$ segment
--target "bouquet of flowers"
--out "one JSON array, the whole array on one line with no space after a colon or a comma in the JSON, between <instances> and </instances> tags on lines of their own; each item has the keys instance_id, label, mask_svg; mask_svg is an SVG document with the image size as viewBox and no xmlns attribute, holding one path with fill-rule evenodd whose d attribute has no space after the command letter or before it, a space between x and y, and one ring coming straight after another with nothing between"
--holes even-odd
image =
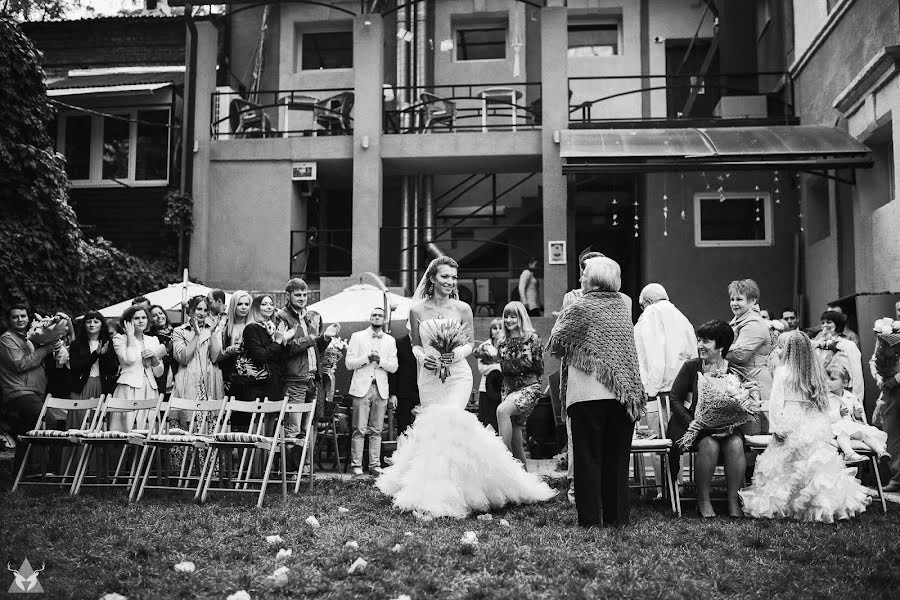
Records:
<instances>
[{"instance_id":1,"label":"bouquet of flowers","mask_svg":"<svg viewBox=\"0 0 900 600\"><path fill-rule=\"evenodd\" d=\"M68 320L60 315L56 315L45 317L35 314L26 337L30 341L37 346L49 344L63 337L68 331Z\"/></svg>"},{"instance_id":2,"label":"bouquet of flowers","mask_svg":"<svg viewBox=\"0 0 900 600\"><path fill-rule=\"evenodd\" d=\"M473 352L473 356L483 364L490 364L498 361L498 357L497 350L492 343L491 340L487 340L476 346Z\"/></svg>"},{"instance_id":3,"label":"bouquet of flowers","mask_svg":"<svg viewBox=\"0 0 900 600\"><path fill-rule=\"evenodd\" d=\"M322 362L323 371L332 376L338 363L341 359L348 346L348 342L339 337L333 337L326 349L323 355L323 364Z\"/></svg>"},{"instance_id":4,"label":"bouquet of flowers","mask_svg":"<svg viewBox=\"0 0 900 600\"><path fill-rule=\"evenodd\" d=\"M874 365L876 373L884 380L894 377L900 370L900 322L889 318L883 318L875 321L873 329L876 333L878 342L874 356ZM883 389L876 402L875 414L873 414L873 422L879 423L884 399Z\"/></svg>"},{"instance_id":5,"label":"bouquet of flowers","mask_svg":"<svg viewBox=\"0 0 900 600\"><path fill-rule=\"evenodd\" d=\"M453 321L431 321L423 324L421 328L425 329L425 333L422 337L430 340L430 345L442 355L453 353L456 349L469 343L470 337L469 327L465 324ZM450 374L449 363L442 359L436 373L443 384Z\"/></svg>"},{"instance_id":6,"label":"bouquet of flowers","mask_svg":"<svg viewBox=\"0 0 900 600\"><path fill-rule=\"evenodd\" d=\"M678 442L684 450L692 446L700 432L707 429L719 430L724 433L729 433L735 428L754 419L757 402L755 396L754 383L743 383L737 375L729 373L721 377L711 377L700 373L698 381L698 399L694 417L685 434Z\"/></svg>"},{"instance_id":7,"label":"bouquet of flowers","mask_svg":"<svg viewBox=\"0 0 900 600\"><path fill-rule=\"evenodd\" d=\"M770 342L772 347L774 348L779 336L788 329L787 323L781 319L765 320L767 326L769 329Z\"/></svg>"}]
</instances>

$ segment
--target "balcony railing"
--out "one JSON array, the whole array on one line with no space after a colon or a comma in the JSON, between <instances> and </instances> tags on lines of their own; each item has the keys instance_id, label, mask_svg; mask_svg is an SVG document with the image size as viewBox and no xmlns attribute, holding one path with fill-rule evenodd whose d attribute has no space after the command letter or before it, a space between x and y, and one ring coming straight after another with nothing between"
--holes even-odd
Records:
<instances>
[{"instance_id":1,"label":"balcony railing","mask_svg":"<svg viewBox=\"0 0 900 600\"><path fill-rule=\"evenodd\" d=\"M790 122L794 119L792 78L788 72L776 71L732 74L622 75L569 78L570 101L569 106L569 120L571 125L611 124L636 121L651 122L700 120L736 118L755 118ZM722 98L739 96L757 97L756 102L746 100L741 109L747 112L729 117L728 113L716 115L714 111ZM642 100L647 95L655 114L649 118L643 117ZM665 115L659 113L659 105L664 101L666 109Z\"/></svg>"},{"instance_id":2,"label":"balcony railing","mask_svg":"<svg viewBox=\"0 0 900 600\"><path fill-rule=\"evenodd\" d=\"M212 94L212 107L211 135L214 140L332 135L352 135L354 119L353 118L354 94L351 88L318 88L305 89L264 90L247 97L233 91L218 91Z\"/></svg>"},{"instance_id":3,"label":"balcony railing","mask_svg":"<svg viewBox=\"0 0 900 600\"><path fill-rule=\"evenodd\" d=\"M322 277L348 276L352 274L352 229L324 229L311 228L291 231L290 264L290 277L300 277L309 281L316 281Z\"/></svg>"},{"instance_id":4,"label":"balcony railing","mask_svg":"<svg viewBox=\"0 0 900 600\"><path fill-rule=\"evenodd\" d=\"M478 83L432 86L425 88L406 87L394 88L385 85L384 106L384 134L462 132L513 131L535 128L540 125L540 82L512 83Z\"/></svg>"}]
</instances>

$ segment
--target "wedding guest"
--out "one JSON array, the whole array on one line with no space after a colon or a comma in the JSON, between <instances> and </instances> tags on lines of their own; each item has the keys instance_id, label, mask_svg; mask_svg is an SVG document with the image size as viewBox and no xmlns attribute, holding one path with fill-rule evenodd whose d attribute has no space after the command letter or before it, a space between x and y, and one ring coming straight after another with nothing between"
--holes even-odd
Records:
<instances>
[{"instance_id":1,"label":"wedding guest","mask_svg":"<svg viewBox=\"0 0 900 600\"><path fill-rule=\"evenodd\" d=\"M321 397L322 373L322 356L332 337L339 335L340 325L334 324L324 328L320 314L307 310L308 288L306 282L298 278L293 278L287 282L285 290L288 295L288 304L276 314L276 322L284 324L286 328L293 330L297 333L288 344L283 359L283 393L296 403L310 402ZM301 437L304 430L300 415L293 414L285 417L285 430L287 436ZM325 405L316 406L317 416L321 416Z\"/></svg>"},{"instance_id":2,"label":"wedding guest","mask_svg":"<svg viewBox=\"0 0 900 600\"><path fill-rule=\"evenodd\" d=\"M865 489L855 477L856 468L847 468L832 442L833 436L828 411L829 406L827 385L822 366L813 353L812 345L804 332L792 331L780 336L778 343L777 362L770 400L770 413L772 440L757 462L752 485L739 492L746 514L758 518L791 518L803 521L831 522L851 518L864 511L871 500Z\"/></svg>"},{"instance_id":3,"label":"wedding guest","mask_svg":"<svg viewBox=\"0 0 900 600\"><path fill-rule=\"evenodd\" d=\"M207 294L206 299L208 310L208 317L214 320L224 316L226 308L226 295L224 291L220 289L213 289Z\"/></svg>"},{"instance_id":4,"label":"wedding guest","mask_svg":"<svg viewBox=\"0 0 900 600\"><path fill-rule=\"evenodd\" d=\"M846 319L842 312L830 310L823 313L821 317L822 330L812 342L817 357L821 360L822 366L826 368L832 364L839 364L846 368L850 376L848 390L858 397L860 401L864 400L865 385L862 367L862 357L858 347L852 340L842 335L845 330Z\"/></svg>"},{"instance_id":5,"label":"wedding guest","mask_svg":"<svg viewBox=\"0 0 900 600\"><path fill-rule=\"evenodd\" d=\"M120 364L120 372L113 396L120 399L139 400L157 398L159 394L156 378L162 375L164 368L160 357L164 349L156 337L144 334L149 324L149 310L140 303L127 308L122 315L122 324L123 332L113 336L113 347ZM142 428L146 420L146 412L131 416L126 413L110 414L108 425L110 430L119 431L128 431L133 428Z\"/></svg>"},{"instance_id":6,"label":"wedding guest","mask_svg":"<svg viewBox=\"0 0 900 600\"><path fill-rule=\"evenodd\" d=\"M243 391L243 397L235 395L238 400L247 401L261 400L265 398L271 401L282 401L283 391L280 374L280 367L284 352L284 344L293 339L296 330L289 330L284 323L276 324L274 316L276 309L272 295L264 294L254 297L243 333L243 353L246 360L236 366L238 383Z\"/></svg>"},{"instance_id":7,"label":"wedding guest","mask_svg":"<svg viewBox=\"0 0 900 600\"><path fill-rule=\"evenodd\" d=\"M140 306L149 311L151 307L151 301L147 298L142 295L135 297L132 301L132 306Z\"/></svg>"},{"instance_id":8,"label":"wedding guest","mask_svg":"<svg viewBox=\"0 0 900 600\"><path fill-rule=\"evenodd\" d=\"M384 332L385 312L381 306L371 309L369 320L370 325L367 329L351 334L345 360L345 367L353 372L349 393L353 401L351 452L351 468L354 476L363 475L362 458L366 436L369 443L369 472L376 474L381 474L380 457L383 427L389 394L388 374L397 372L398 365L397 347L394 338Z\"/></svg>"},{"instance_id":9,"label":"wedding guest","mask_svg":"<svg viewBox=\"0 0 900 600\"><path fill-rule=\"evenodd\" d=\"M642 312L634 328L634 334L641 379L648 397L658 399L663 406L677 375L685 361L698 357L696 334L690 322L670 300L664 287L657 283L651 283L643 288L639 296L639 302ZM660 411L645 416L646 424L652 432L659 432ZM657 457L653 457L652 463L657 484L661 482L661 466ZM669 475L674 477L678 470L672 470Z\"/></svg>"},{"instance_id":10,"label":"wedding guest","mask_svg":"<svg viewBox=\"0 0 900 600\"><path fill-rule=\"evenodd\" d=\"M621 285L621 270L619 264L605 256L587 260L581 282L584 293L578 301L562 312L552 331L548 349L562 359L560 396L572 421L573 455L575 482L575 500L579 526L610 525L626 525L629 520L629 473L630 453L634 424L641 416L647 398L640 377L633 327L626 308L618 293Z\"/></svg>"},{"instance_id":11,"label":"wedding guest","mask_svg":"<svg viewBox=\"0 0 900 600\"><path fill-rule=\"evenodd\" d=\"M22 435L34 427L43 405L47 382L43 364L45 359L53 352L57 340L36 344L26 337L34 316L24 304L14 303L7 308L6 315L10 330L0 336L0 390L10 433L14 436ZM14 468L18 469L25 452L25 444L17 444L16 449Z\"/></svg>"},{"instance_id":12,"label":"wedding guest","mask_svg":"<svg viewBox=\"0 0 900 600\"><path fill-rule=\"evenodd\" d=\"M791 307L784 307L781 312L781 318L786 324L789 331L797 330L799 327L799 321L797 317L797 312Z\"/></svg>"},{"instance_id":13,"label":"wedding guest","mask_svg":"<svg viewBox=\"0 0 900 600\"><path fill-rule=\"evenodd\" d=\"M839 312L844 318L845 326L842 332L840 332L840 336L852 341L858 348L860 346L860 342L858 334L848 327L846 325L848 318L842 307L838 305L828 305L825 311Z\"/></svg>"},{"instance_id":14,"label":"wedding guest","mask_svg":"<svg viewBox=\"0 0 900 600\"><path fill-rule=\"evenodd\" d=\"M70 385L70 346L75 337L75 330L72 322L68 315L62 312L55 313L66 325L66 333L60 338L51 355L46 358L44 366L47 379L46 393L58 398L68 398L71 390ZM65 420L66 416L62 410L54 414L61 420Z\"/></svg>"},{"instance_id":15,"label":"wedding guest","mask_svg":"<svg viewBox=\"0 0 900 600\"><path fill-rule=\"evenodd\" d=\"M755 424L746 426L743 430L745 434L768 433L768 400L772 382L771 374L768 368L768 359L772 348L769 327L761 316L759 307L760 289L756 282L751 279L733 280L729 285L730 307L734 316L730 323L734 333L734 340L724 358L736 369L742 370L746 378L759 384L759 390L762 407Z\"/></svg>"},{"instance_id":16,"label":"wedding guest","mask_svg":"<svg viewBox=\"0 0 900 600\"><path fill-rule=\"evenodd\" d=\"M172 357L172 342L173 328L169 321L168 315L163 307L159 305L152 305L150 309L150 325L147 330L148 334L156 337L165 350L165 355L161 357L164 369L163 374L157 380L158 391L169 396L174 388L174 375L177 371L178 363Z\"/></svg>"},{"instance_id":17,"label":"wedding guest","mask_svg":"<svg viewBox=\"0 0 900 600\"><path fill-rule=\"evenodd\" d=\"M213 331L210 342L210 349L212 358L219 366L222 372L225 394L243 397L245 391L236 389L243 384L233 382L236 360L240 353L244 329L246 325L252 302L252 296L245 290L236 290L231 296L224 318L220 320L217 327Z\"/></svg>"},{"instance_id":18,"label":"wedding guest","mask_svg":"<svg viewBox=\"0 0 900 600\"><path fill-rule=\"evenodd\" d=\"M497 415L497 409L500 403L500 387L495 384L499 381L502 386L502 376L497 349L502 336L503 324L503 319L497 317L490 322L490 338L481 343L473 353L477 359L477 367L481 376L478 391L478 419L485 425L491 425L496 432L498 430ZM489 377L493 384L489 391L487 384ZM492 373L496 373L495 377L491 377Z\"/></svg>"},{"instance_id":19,"label":"wedding guest","mask_svg":"<svg viewBox=\"0 0 900 600\"><path fill-rule=\"evenodd\" d=\"M539 282L536 275L536 271L539 261L535 258L530 258L526 267L520 275L518 289L520 300L526 307L528 316L540 316L541 310L539 286Z\"/></svg>"},{"instance_id":20,"label":"wedding guest","mask_svg":"<svg viewBox=\"0 0 900 600\"><path fill-rule=\"evenodd\" d=\"M396 341L398 365L397 370L393 373L388 373L390 400L395 410L395 415L398 437L404 434L414 421L414 409L420 405L420 400L417 380L418 374L418 362L412 350L409 322L407 322L407 334Z\"/></svg>"},{"instance_id":21,"label":"wedding guest","mask_svg":"<svg viewBox=\"0 0 900 600\"><path fill-rule=\"evenodd\" d=\"M205 296L199 295L189 299L187 315L189 319L187 323L175 329L172 336L173 356L180 366L175 378L173 393L175 397L199 401L220 400L225 397L223 379L221 370L212 358L210 343L212 331L207 323L208 311ZM184 415L169 413L172 418L186 422Z\"/></svg>"},{"instance_id":22,"label":"wedding guest","mask_svg":"<svg viewBox=\"0 0 900 600\"><path fill-rule=\"evenodd\" d=\"M70 368L70 398L75 399L99 398L102 394L111 394L115 389L119 366L105 319L99 311L88 311L78 323L75 339L70 348L69 358ZM81 419L69 414L68 425L71 429L80 425Z\"/></svg>"},{"instance_id":23,"label":"wedding guest","mask_svg":"<svg viewBox=\"0 0 900 600\"><path fill-rule=\"evenodd\" d=\"M846 462L855 463L865 461L866 458L858 454L853 448L851 440L861 441L873 452L877 455L879 461L890 461L891 457L886 450L887 434L883 431L867 424L862 403L856 395L845 388L850 383L850 374L842 364L834 363L826 368L829 406L828 411L836 443L843 454Z\"/></svg>"},{"instance_id":24,"label":"wedding guest","mask_svg":"<svg viewBox=\"0 0 900 600\"><path fill-rule=\"evenodd\" d=\"M891 368L883 378L876 367L876 359L885 343L881 339L877 339L875 351L869 363L872 376L881 391L881 396L876 404L872 419L873 425L880 426L887 435L887 449L891 456L890 467L891 477L889 483L882 489L889 492L900 492L900 368ZM896 302L895 307L895 319L900 321L900 302ZM895 350L894 355L900 364L900 352ZM892 371L897 371L893 378L886 375Z\"/></svg>"},{"instance_id":25,"label":"wedding guest","mask_svg":"<svg viewBox=\"0 0 900 600\"><path fill-rule=\"evenodd\" d=\"M685 361L673 383L670 395L671 418L667 430L668 437L674 441L669 457L671 473L677 474L680 468L681 449L677 442L686 434L694 416L698 402L698 377L702 375L721 378L730 372L743 378L743 370L730 363L726 358L734 340L734 331L727 322L719 320L711 320L696 329L696 341L699 357ZM701 430L691 448L696 454L694 478L697 489L697 508L701 517L707 518L716 517L710 498L711 480L721 458L725 470L729 516L742 517L738 493L743 484L746 471L746 462L743 432L739 429Z\"/></svg>"}]
</instances>

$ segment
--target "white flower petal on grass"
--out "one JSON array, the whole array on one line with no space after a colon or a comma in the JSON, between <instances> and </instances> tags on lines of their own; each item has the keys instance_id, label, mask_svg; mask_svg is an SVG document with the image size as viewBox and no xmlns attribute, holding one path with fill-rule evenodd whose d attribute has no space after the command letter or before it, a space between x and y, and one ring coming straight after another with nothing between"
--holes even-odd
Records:
<instances>
[{"instance_id":1,"label":"white flower petal on grass","mask_svg":"<svg viewBox=\"0 0 900 600\"><path fill-rule=\"evenodd\" d=\"M281 548L278 552L276 556L276 561L282 561L292 556L292 550L290 549Z\"/></svg>"},{"instance_id":2,"label":"white flower petal on grass","mask_svg":"<svg viewBox=\"0 0 900 600\"><path fill-rule=\"evenodd\" d=\"M505 519L501 519L500 518L499 523L502 526L509 527L510 525L509 521Z\"/></svg>"},{"instance_id":3,"label":"white flower petal on grass","mask_svg":"<svg viewBox=\"0 0 900 600\"><path fill-rule=\"evenodd\" d=\"M413 515L416 519L424 522L428 522L432 520L431 516L425 513L415 510L414 509Z\"/></svg>"},{"instance_id":4,"label":"white flower petal on grass","mask_svg":"<svg viewBox=\"0 0 900 600\"><path fill-rule=\"evenodd\" d=\"M189 561L185 561L174 565L174 569L178 572L185 573L193 573L196 569L195 564Z\"/></svg>"},{"instance_id":5,"label":"white flower petal on grass","mask_svg":"<svg viewBox=\"0 0 900 600\"><path fill-rule=\"evenodd\" d=\"M340 507L338 507L338 512L342 514L345 514L350 512L350 510L342 506Z\"/></svg>"},{"instance_id":6,"label":"white flower petal on grass","mask_svg":"<svg viewBox=\"0 0 900 600\"><path fill-rule=\"evenodd\" d=\"M493 516L489 513L485 513L487 514L482 514L475 517L479 520L484 521L489 521L493 520Z\"/></svg>"},{"instance_id":7,"label":"white flower petal on grass","mask_svg":"<svg viewBox=\"0 0 900 600\"><path fill-rule=\"evenodd\" d=\"M274 571L272 575L277 576L286 576L289 572L290 571L289 567L285 566L281 566Z\"/></svg>"},{"instance_id":8,"label":"white flower petal on grass","mask_svg":"<svg viewBox=\"0 0 900 600\"><path fill-rule=\"evenodd\" d=\"M272 573L271 575L267 576L265 581L270 585L280 588L286 586L288 582L289 567L281 566Z\"/></svg>"},{"instance_id":9,"label":"white flower petal on grass","mask_svg":"<svg viewBox=\"0 0 900 600\"><path fill-rule=\"evenodd\" d=\"M363 557L358 557L352 564L348 570L348 574L352 574L358 572L363 572L367 565L367 561L362 558Z\"/></svg>"},{"instance_id":10,"label":"white flower petal on grass","mask_svg":"<svg viewBox=\"0 0 900 600\"><path fill-rule=\"evenodd\" d=\"M410 596L405 594L402 594L397 597L397 598L391 600L411 600L411 598Z\"/></svg>"},{"instance_id":11,"label":"white flower petal on grass","mask_svg":"<svg viewBox=\"0 0 900 600\"><path fill-rule=\"evenodd\" d=\"M391 552L396 553L400 552L402 549L402 547L400 543L396 544L392 547Z\"/></svg>"},{"instance_id":12,"label":"white flower petal on grass","mask_svg":"<svg viewBox=\"0 0 900 600\"><path fill-rule=\"evenodd\" d=\"M244 590L240 590L228 596L227 596L226 600L251 600L251 596L248 592Z\"/></svg>"},{"instance_id":13,"label":"white flower petal on grass","mask_svg":"<svg viewBox=\"0 0 900 600\"><path fill-rule=\"evenodd\" d=\"M305 521L305 523L314 528L318 528L320 525L319 521L313 516L309 516Z\"/></svg>"},{"instance_id":14,"label":"white flower petal on grass","mask_svg":"<svg viewBox=\"0 0 900 600\"><path fill-rule=\"evenodd\" d=\"M414 537L414 535L412 532L408 531L406 531L405 533L404 531L404 536L409 537Z\"/></svg>"},{"instance_id":15,"label":"white flower petal on grass","mask_svg":"<svg viewBox=\"0 0 900 600\"><path fill-rule=\"evenodd\" d=\"M359 548L359 543L353 540L350 540L346 542L344 546L347 547L357 549Z\"/></svg>"},{"instance_id":16,"label":"white flower petal on grass","mask_svg":"<svg viewBox=\"0 0 900 600\"><path fill-rule=\"evenodd\" d=\"M267 543L271 545L280 544L283 540L280 535L275 534L277 535L272 535L268 536L265 538Z\"/></svg>"},{"instance_id":17,"label":"white flower petal on grass","mask_svg":"<svg viewBox=\"0 0 900 600\"><path fill-rule=\"evenodd\" d=\"M469 545L473 546L478 544L478 540L477 535L475 531L465 531L460 541L464 545Z\"/></svg>"},{"instance_id":18,"label":"white flower petal on grass","mask_svg":"<svg viewBox=\"0 0 900 600\"><path fill-rule=\"evenodd\" d=\"M100 600L127 600L127 597L117 593L108 593L101 597Z\"/></svg>"}]
</instances>

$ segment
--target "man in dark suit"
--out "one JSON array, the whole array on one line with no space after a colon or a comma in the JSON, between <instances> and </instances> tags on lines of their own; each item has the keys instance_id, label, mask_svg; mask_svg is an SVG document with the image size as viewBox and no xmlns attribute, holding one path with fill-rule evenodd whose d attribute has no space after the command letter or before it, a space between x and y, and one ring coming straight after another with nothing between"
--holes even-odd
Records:
<instances>
[{"instance_id":1,"label":"man in dark suit","mask_svg":"<svg viewBox=\"0 0 900 600\"><path fill-rule=\"evenodd\" d=\"M417 361L412 351L412 344L409 333L397 340L397 347L398 367L396 373L388 373L390 402L395 411L398 437L412 424L414 419L413 412L414 408L420 404L419 393L417 383L417 372L418 366Z\"/></svg>"}]
</instances>

